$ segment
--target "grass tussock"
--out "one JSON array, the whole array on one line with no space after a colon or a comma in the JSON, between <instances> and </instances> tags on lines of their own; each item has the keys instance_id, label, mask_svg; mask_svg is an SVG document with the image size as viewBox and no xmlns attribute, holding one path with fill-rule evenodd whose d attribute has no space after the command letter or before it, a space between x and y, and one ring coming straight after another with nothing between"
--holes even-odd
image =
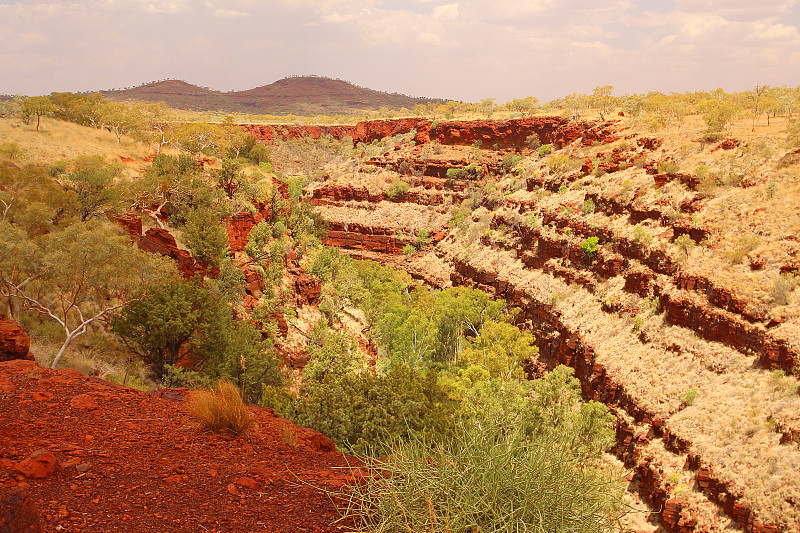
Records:
<instances>
[{"instance_id":1,"label":"grass tussock","mask_svg":"<svg viewBox=\"0 0 800 533\"><path fill-rule=\"evenodd\" d=\"M237 387L227 380L219 380L214 391L196 391L192 393L187 403L187 409L190 415L198 419L204 427L216 432L229 432L233 434L241 434L246 432L254 426L255 422Z\"/></svg>"},{"instance_id":2,"label":"grass tussock","mask_svg":"<svg viewBox=\"0 0 800 533\"><path fill-rule=\"evenodd\" d=\"M416 440L394 443L377 455L361 458L369 473L363 483L351 485L344 497L348 504L347 512L364 530L380 532L412 532L423 531L432 533L503 532L529 531L534 532L564 531L594 533L614 531L618 520L624 511L621 501L622 485L597 468L575 460L569 447L563 443L537 441L516 430L506 432L498 428L462 428L453 439L437 444Z\"/></svg>"}]
</instances>

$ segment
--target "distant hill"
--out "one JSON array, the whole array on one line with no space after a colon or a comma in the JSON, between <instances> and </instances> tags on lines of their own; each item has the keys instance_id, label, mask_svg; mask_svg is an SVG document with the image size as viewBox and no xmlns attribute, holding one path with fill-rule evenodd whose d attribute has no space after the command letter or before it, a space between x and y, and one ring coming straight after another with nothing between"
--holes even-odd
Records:
<instances>
[{"instance_id":1,"label":"distant hill","mask_svg":"<svg viewBox=\"0 0 800 533\"><path fill-rule=\"evenodd\" d=\"M286 78L267 85L244 91L222 92L201 87L179 80L168 80L150 83L124 90L102 91L103 95L112 100L137 100L149 102L163 102L169 106L178 109L269 114L327 115L356 113L385 107L391 109L412 108L417 105L433 102L445 102L441 99L420 98L394 93L387 93L360 87L345 81L312 76Z\"/></svg>"}]
</instances>

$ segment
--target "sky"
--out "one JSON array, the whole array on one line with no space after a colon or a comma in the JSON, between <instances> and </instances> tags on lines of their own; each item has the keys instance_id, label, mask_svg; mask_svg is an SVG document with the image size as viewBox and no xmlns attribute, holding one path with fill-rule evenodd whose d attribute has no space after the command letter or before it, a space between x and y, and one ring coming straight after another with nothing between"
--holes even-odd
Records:
<instances>
[{"instance_id":1,"label":"sky","mask_svg":"<svg viewBox=\"0 0 800 533\"><path fill-rule=\"evenodd\" d=\"M660 91L712 90L742 91L762 84L800 86L800 0L199 0L150 0L22 1L0 0L0 93L32 95L120 88L171 78L223 91L251 89L293 75L318 75L342 79L375 90L472 102L494 97L498 103L531 95L545 101L572 93L589 93L598 85L613 85L615 95Z\"/></svg>"}]
</instances>

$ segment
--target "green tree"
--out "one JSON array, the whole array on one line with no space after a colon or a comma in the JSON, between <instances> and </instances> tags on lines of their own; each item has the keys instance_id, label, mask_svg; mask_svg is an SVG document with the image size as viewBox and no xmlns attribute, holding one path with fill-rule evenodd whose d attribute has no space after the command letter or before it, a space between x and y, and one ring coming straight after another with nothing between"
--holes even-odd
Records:
<instances>
[{"instance_id":1,"label":"green tree","mask_svg":"<svg viewBox=\"0 0 800 533\"><path fill-rule=\"evenodd\" d=\"M100 93L88 94L81 94L66 92L53 92L49 97L54 107L56 116L68 121L83 125L97 128L101 125L99 109L101 105L106 102Z\"/></svg>"},{"instance_id":2,"label":"green tree","mask_svg":"<svg viewBox=\"0 0 800 533\"><path fill-rule=\"evenodd\" d=\"M197 157L201 154L213 155L222 147L224 136L224 131L221 126L217 124L197 123L184 123L174 128L172 136L172 144L176 149L188 152L193 156Z\"/></svg>"},{"instance_id":3,"label":"green tree","mask_svg":"<svg viewBox=\"0 0 800 533\"><path fill-rule=\"evenodd\" d=\"M609 85L596 87L590 97L591 105L599 111L601 120L605 121L607 115L613 111L617 104L617 100L613 95L613 86Z\"/></svg>"},{"instance_id":4,"label":"green tree","mask_svg":"<svg viewBox=\"0 0 800 533\"><path fill-rule=\"evenodd\" d=\"M186 217L186 223L184 233L185 242L194 256L203 261L216 266L228 255L228 235L226 227L222 224L219 216L212 210L205 208L190 211Z\"/></svg>"},{"instance_id":5,"label":"green tree","mask_svg":"<svg viewBox=\"0 0 800 533\"><path fill-rule=\"evenodd\" d=\"M145 126L145 116L134 106L129 106L120 102L105 102L99 106L98 111L100 119L103 125L115 134L119 144L123 135L133 134Z\"/></svg>"},{"instance_id":6,"label":"green tree","mask_svg":"<svg viewBox=\"0 0 800 533\"><path fill-rule=\"evenodd\" d=\"M198 281L186 281L179 279L161 286L152 297L134 302L112 320L112 331L121 337L127 346L143 360L159 378L186 355L190 362L211 378L228 377L254 401L258 401L262 385L278 385L282 380L273 351L261 341L260 335L249 323L238 323L227 303Z\"/></svg>"},{"instance_id":7,"label":"green tree","mask_svg":"<svg viewBox=\"0 0 800 533\"><path fill-rule=\"evenodd\" d=\"M29 120L36 116L36 131L39 131L40 125L40 120L42 116L52 113L55 109L50 99L46 96L38 96L34 97L27 97L22 101L20 110L26 120Z\"/></svg>"},{"instance_id":8,"label":"green tree","mask_svg":"<svg viewBox=\"0 0 800 533\"><path fill-rule=\"evenodd\" d=\"M93 224L74 224L60 231L54 231L32 241L22 230L7 223L0 223L0 288L4 295L19 298L29 308L57 322L64 331L65 339L52 364L54 369L69 345L74 339L86 332L89 325L132 303L146 298L149 294L140 290L142 286L167 277L174 271L174 266L164 258L143 252L131 246L129 239L111 233Z\"/></svg>"},{"instance_id":9,"label":"green tree","mask_svg":"<svg viewBox=\"0 0 800 533\"><path fill-rule=\"evenodd\" d=\"M119 189L115 185L115 179L119 176L121 169L120 165L106 164L104 156L79 156L74 163L74 169L57 180L65 190L70 191L74 194L75 203L80 220L84 222L109 211L116 205L120 197Z\"/></svg>"},{"instance_id":10,"label":"green tree","mask_svg":"<svg viewBox=\"0 0 800 533\"><path fill-rule=\"evenodd\" d=\"M467 341L467 346L463 351L461 356L464 362L468 364L479 365L487 370L490 377L502 379L519 378L524 377L523 366L524 361L532 359L538 352L533 335L522 331L517 327L506 322L487 321L483 325L478 336L473 341Z\"/></svg>"},{"instance_id":11,"label":"green tree","mask_svg":"<svg viewBox=\"0 0 800 533\"><path fill-rule=\"evenodd\" d=\"M245 180L245 175L240 169L240 164L234 159L226 158L221 161L221 168L213 172L219 185L225 192L229 198L233 198L234 193L242 182Z\"/></svg>"}]
</instances>

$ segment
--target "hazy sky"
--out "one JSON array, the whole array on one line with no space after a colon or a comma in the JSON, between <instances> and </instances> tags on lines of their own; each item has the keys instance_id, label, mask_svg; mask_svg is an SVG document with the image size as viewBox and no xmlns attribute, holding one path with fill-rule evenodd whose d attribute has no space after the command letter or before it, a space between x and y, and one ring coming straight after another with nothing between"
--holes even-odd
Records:
<instances>
[{"instance_id":1,"label":"hazy sky","mask_svg":"<svg viewBox=\"0 0 800 533\"><path fill-rule=\"evenodd\" d=\"M377 90L472 101L494 96L499 102L532 95L544 101L573 92L590 92L597 85L612 84L616 95L653 90L676 91L718 88L743 91L757 84L800 86L800 0L404 0L98 0L54 2L0 0L0 93L45 94L55 91L81 91L125 87L165 78L175 78L221 90L249 89L292 75L316 74L342 79Z\"/></svg>"}]
</instances>

